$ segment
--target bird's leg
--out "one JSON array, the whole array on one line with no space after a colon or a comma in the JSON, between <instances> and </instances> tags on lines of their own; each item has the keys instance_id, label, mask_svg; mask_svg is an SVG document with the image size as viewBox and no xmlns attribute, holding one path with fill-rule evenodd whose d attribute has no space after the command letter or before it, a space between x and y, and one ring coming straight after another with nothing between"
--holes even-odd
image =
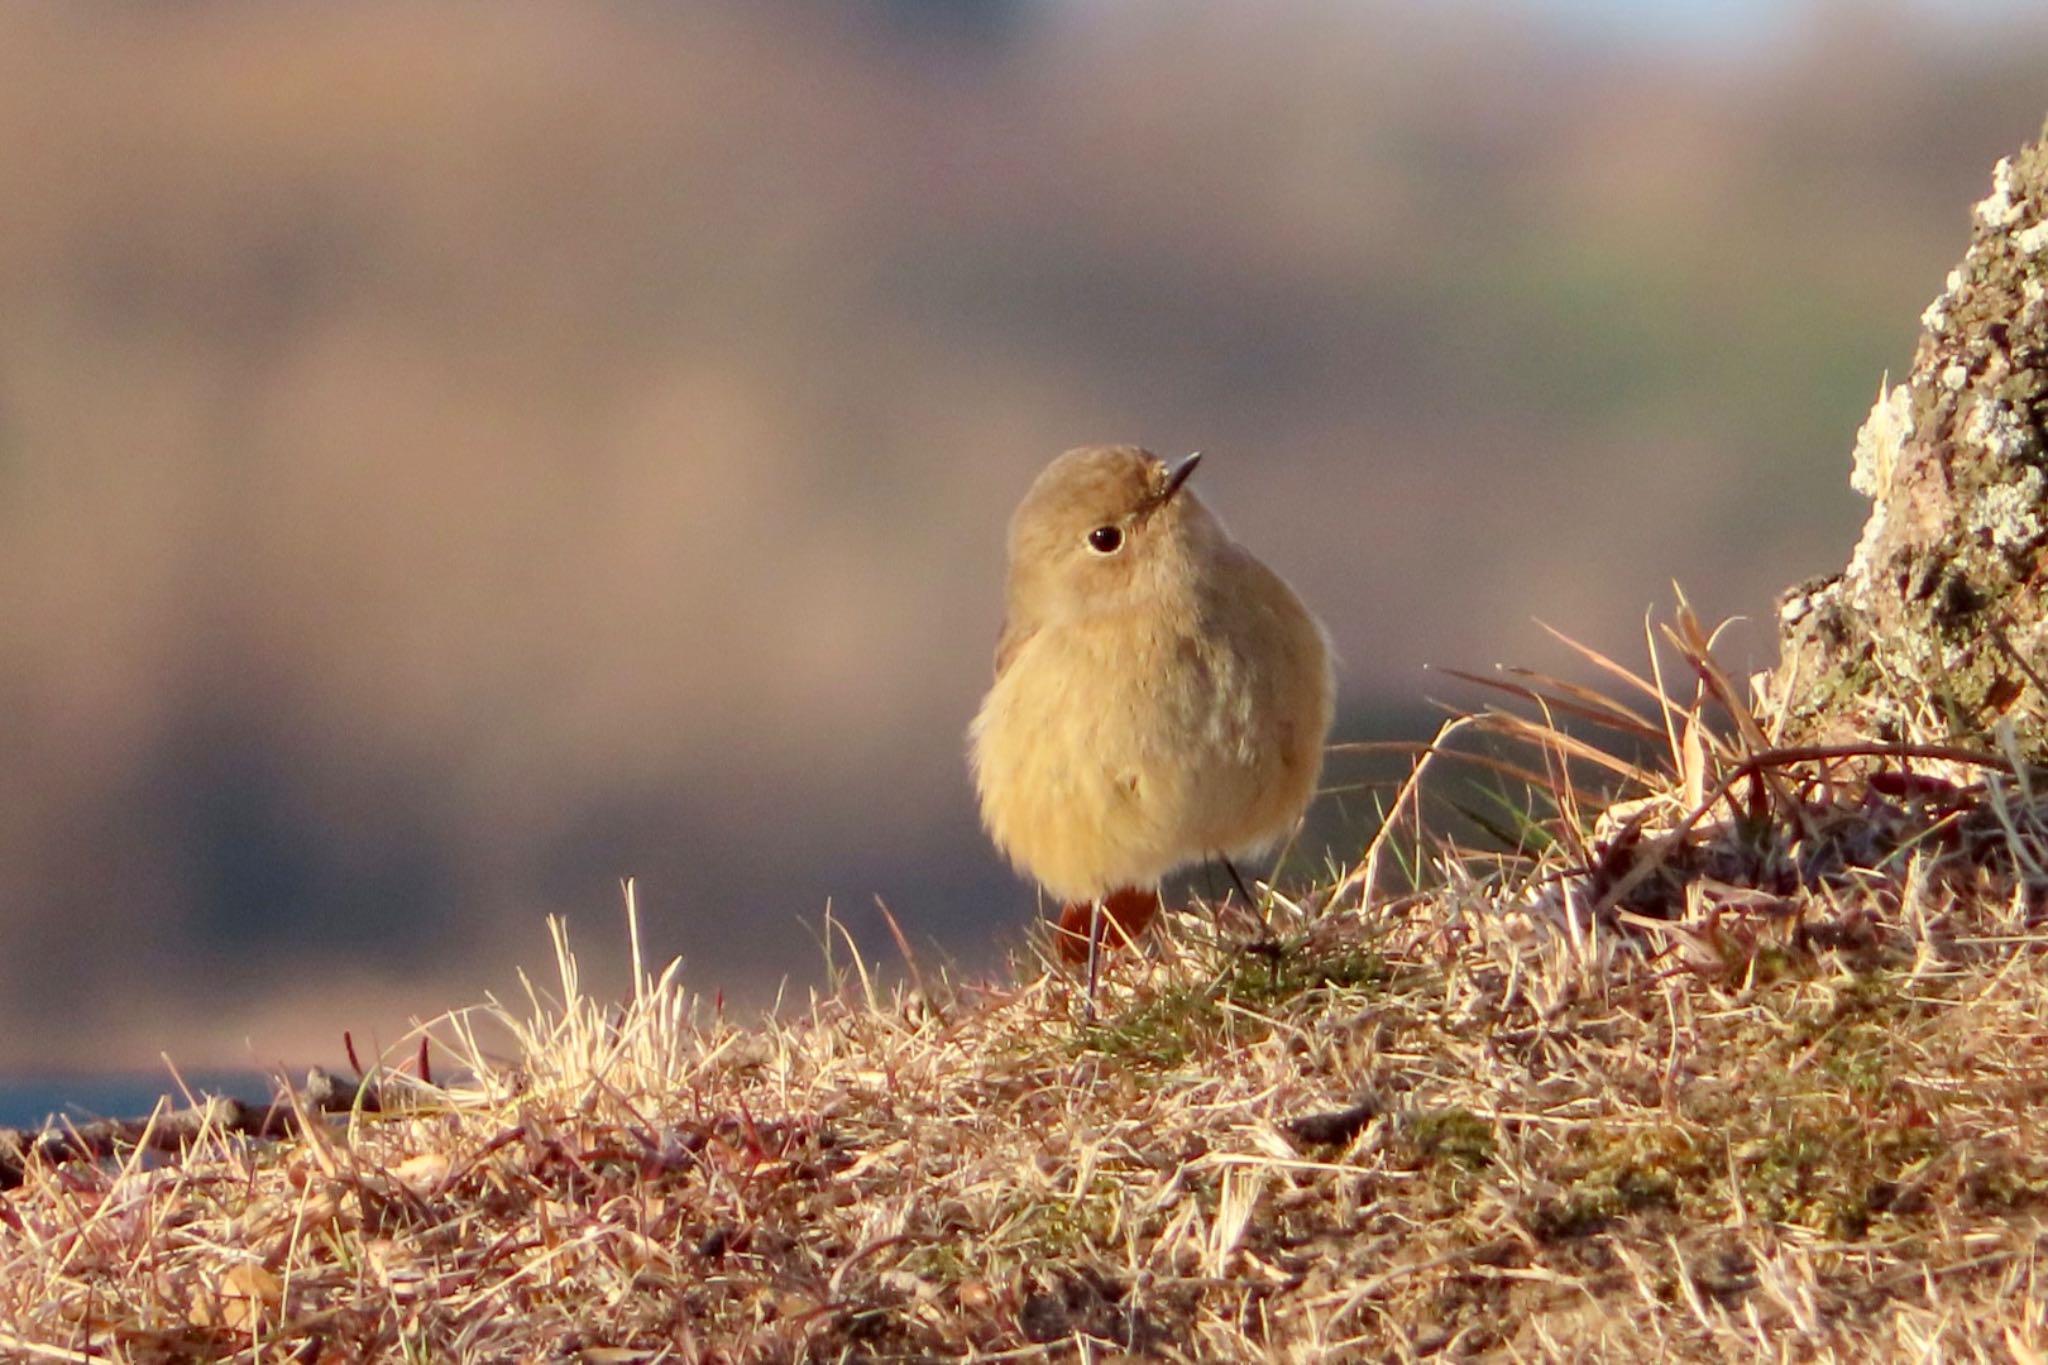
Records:
<instances>
[{"instance_id":1,"label":"bird's leg","mask_svg":"<svg viewBox=\"0 0 2048 1365\"><path fill-rule=\"evenodd\" d=\"M1256 911L1259 907L1259 902L1229 858L1220 852L1215 856L1226 871L1239 892L1244 896L1249 906Z\"/></svg>"},{"instance_id":2,"label":"bird's leg","mask_svg":"<svg viewBox=\"0 0 2048 1365\"><path fill-rule=\"evenodd\" d=\"M1244 894L1252 909L1258 916L1262 932L1258 942L1247 946L1248 951L1261 955L1272 954L1277 957L1277 948L1268 914L1250 890L1230 859L1219 851L1216 855L1216 860L1221 863L1240 892Z\"/></svg>"},{"instance_id":3,"label":"bird's leg","mask_svg":"<svg viewBox=\"0 0 2048 1365\"><path fill-rule=\"evenodd\" d=\"M1103 899L1098 896L1092 900L1090 908L1087 965L1087 1007L1089 1018L1093 1019L1104 916Z\"/></svg>"}]
</instances>

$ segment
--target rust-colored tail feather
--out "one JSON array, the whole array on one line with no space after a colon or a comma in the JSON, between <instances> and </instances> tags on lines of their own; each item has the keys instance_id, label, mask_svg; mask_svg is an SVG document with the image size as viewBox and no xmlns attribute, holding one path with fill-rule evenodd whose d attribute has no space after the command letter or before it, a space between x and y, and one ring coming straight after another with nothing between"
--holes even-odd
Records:
<instances>
[{"instance_id":1,"label":"rust-colored tail feather","mask_svg":"<svg viewBox=\"0 0 2048 1365\"><path fill-rule=\"evenodd\" d=\"M1127 888L1112 893L1103 900L1104 920L1102 947L1105 951L1135 941L1162 908L1158 891ZM1088 961L1091 904L1083 902L1066 904L1062 908L1055 938L1061 960L1072 966Z\"/></svg>"}]
</instances>

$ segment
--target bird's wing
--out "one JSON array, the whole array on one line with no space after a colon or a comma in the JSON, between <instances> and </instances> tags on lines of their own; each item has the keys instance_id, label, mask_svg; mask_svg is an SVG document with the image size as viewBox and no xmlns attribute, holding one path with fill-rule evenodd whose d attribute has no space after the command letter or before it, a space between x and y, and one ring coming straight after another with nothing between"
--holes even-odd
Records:
<instances>
[{"instance_id":1,"label":"bird's wing","mask_svg":"<svg viewBox=\"0 0 2048 1365\"><path fill-rule=\"evenodd\" d=\"M1013 616L1005 621L996 646L994 662L994 677L1000 680L1016 657L1037 631L1036 622L1024 622Z\"/></svg>"}]
</instances>

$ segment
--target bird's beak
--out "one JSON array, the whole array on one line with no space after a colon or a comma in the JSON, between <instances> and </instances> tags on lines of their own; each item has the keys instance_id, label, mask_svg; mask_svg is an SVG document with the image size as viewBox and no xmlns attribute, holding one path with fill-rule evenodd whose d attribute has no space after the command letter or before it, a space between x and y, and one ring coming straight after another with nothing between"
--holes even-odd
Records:
<instances>
[{"instance_id":1,"label":"bird's beak","mask_svg":"<svg viewBox=\"0 0 2048 1365\"><path fill-rule=\"evenodd\" d=\"M1197 451L1189 455L1173 470L1156 501L1162 505L1173 498L1195 470L1201 458L1201 452Z\"/></svg>"}]
</instances>

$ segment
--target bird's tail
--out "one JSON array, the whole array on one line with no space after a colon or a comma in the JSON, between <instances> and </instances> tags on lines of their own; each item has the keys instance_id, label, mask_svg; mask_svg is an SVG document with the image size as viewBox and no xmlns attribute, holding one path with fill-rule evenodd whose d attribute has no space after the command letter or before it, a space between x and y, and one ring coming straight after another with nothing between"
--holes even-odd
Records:
<instances>
[{"instance_id":1,"label":"bird's tail","mask_svg":"<svg viewBox=\"0 0 2048 1365\"><path fill-rule=\"evenodd\" d=\"M1105 949L1131 944L1145 930L1162 907L1157 889L1127 888L1110 893L1102 902L1101 946ZM1061 960L1070 965L1085 963L1089 957L1089 941L1093 907L1090 903L1067 903L1062 907L1055 939Z\"/></svg>"}]
</instances>

